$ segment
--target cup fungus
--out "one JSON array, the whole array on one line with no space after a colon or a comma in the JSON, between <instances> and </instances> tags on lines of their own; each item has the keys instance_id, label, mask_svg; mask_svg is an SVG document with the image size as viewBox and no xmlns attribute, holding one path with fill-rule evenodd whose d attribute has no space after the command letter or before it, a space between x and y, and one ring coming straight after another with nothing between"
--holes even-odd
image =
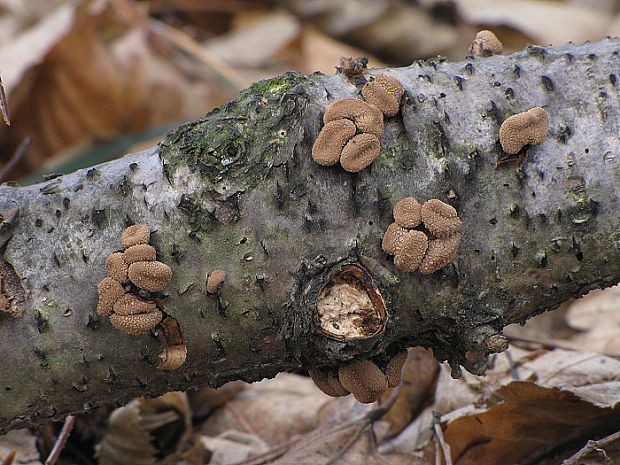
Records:
<instances>
[{"instance_id":1,"label":"cup fungus","mask_svg":"<svg viewBox=\"0 0 620 465\"><path fill-rule=\"evenodd\" d=\"M397 202L393 208L393 215L397 224L403 228L413 228L417 226L422 222L421 207L415 198L411 197L406 197Z\"/></svg>"},{"instance_id":2,"label":"cup fungus","mask_svg":"<svg viewBox=\"0 0 620 465\"><path fill-rule=\"evenodd\" d=\"M385 116L390 117L394 116L398 113L400 106L400 101L404 92L403 86L396 78L383 74L377 74L375 79L364 86L361 91L362 95L367 102L379 108Z\"/></svg>"},{"instance_id":3,"label":"cup fungus","mask_svg":"<svg viewBox=\"0 0 620 465\"><path fill-rule=\"evenodd\" d=\"M156 292L162 290L168 283L172 276L172 271L168 266L161 262L156 261L156 249L148 244L150 237L150 229L145 225L136 225L126 228L121 237L121 242L125 248L125 252L114 252L106 259L106 268L108 275L97 286L99 297L97 308L97 312L102 315L109 315L111 323L120 330L133 335L143 334L157 325L162 320L163 314L154 301L144 300L134 294L129 285L123 286L129 279L141 290Z\"/></svg>"},{"instance_id":4,"label":"cup fungus","mask_svg":"<svg viewBox=\"0 0 620 465\"><path fill-rule=\"evenodd\" d=\"M98 283L97 287L99 298L98 297L97 313L101 315L109 315L113 310L114 303L124 295L125 291L121 283L111 277L107 277Z\"/></svg>"},{"instance_id":5,"label":"cup fungus","mask_svg":"<svg viewBox=\"0 0 620 465\"><path fill-rule=\"evenodd\" d=\"M110 315L110 321L114 327L130 335L139 335L144 334L157 325L162 320L163 314L159 309L152 312L126 315L114 313Z\"/></svg>"},{"instance_id":6,"label":"cup fungus","mask_svg":"<svg viewBox=\"0 0 620 465\"><path fill-rule=\"evenodd\" d=\"M125 260L123 252L114 252L107 258L106 263L106 269L108 276L120 283L125 283L128 279L128 265Z\"/></svg>"},{"instance_id":7,"label":"cup fungus","mask_svg":"<svg viewBox=\"0 0 620 465\"><path fill-rule=\"evenodd\" d=\"M419 267L420 272L423 274L430 274L442 268L452 261L455 257L459 247L461 239L461 235L458 231L449 236L432 240L429 242L427 251Z\"/></svg>"},{"instance_id":8,"label":"cup fungus","mask_svg":"<svg viewBox=\"0 0 620 465\"><path fill-rule=\"evenodd\" d=\"M156 261L156 250L153 246L146 244L137 244L127 248L123 254L123 258L127 265L130 265L135 262L144 261Z\"/></svg>"},{"instance_id":9,"label":"cup fungus","mask_svg":"<svg viewBox=\"0 0 620 465\"><path fill-rule=\"evenodd\" d=\"M141 244L148 244L150 240L150 230L148 226L142 224L138 224L127 227L122 234L121 239L121 243L124 248L128 248L134 245Z\"/></svg>"},{"instance_id":10,"label":"cup fungus","mask_svg":"<svg viewBox=\"0 0 620 465\"><path fill-rule=\"evenodd\" d=\"M351 392L358 401L362 403L371 403L377 401L386 390L388 386L387 379L385 375L376 364L369 360L364 359L355 362L347 366L340 367L338 371L338 378L343 388Z\"/></svg>"},{"instance_id":11,"label":"cup fungus","mask_svg":"<svg viewBox=\"0 0 620 465\"><path fill-rule=\"evenodd\" d=\"M383 114L380 109L375 106L361 100L354 98L344 98L334 102L327 107L323 120L325 125L332 121L342 119L347 119L353 121L357 128L358 132L373 134L380 138L384 132Z\"/></svg>"},{"instance_id":12,"label":"cup fungus","mask_svg":"<svg viewBox=\"0 0 620 465\"><path fill-rule=\"evenodd\" d=\"M212 294L216 294L224 282L226 278L226 272L223 270L215 270L209 274L207 278L206 287L207 293Z\"/></svg>"},{"instance_id":13,"label":"cup fungus","mask_svg":"<svg viewBox=\"0 0 620 465\"><path fill-rule=\"evenodd\" d=\"M494 33L488 30L482 30L477 33L469 48L469 53L472 55L476 55L486 57L493 55L500 55L503 51L503 46L502 44Z\"/></svg>"},{"instance_id":14,"label":"cup fungus","mask_svg":"<svg viewBox=\"0 0 620 465\"><path fill-rule=\"evenodd\" d=\"M461 221L453 207L437 199L431 199L420 206L414 198L408 197L396 203L393 212L396 222L391 224L384 234L382 241L382 247L385 252L395 256L394 261L395 266L402 271L412 272L418 269L424 274L429 274L441 268L454 259L462 236L457 232L461 225ZM423 231L410 228L419 226L421 219L426 229Z\"/></svg>"},{"instance_id":15,"label":"cup fungus","mask_svg":"<svg viewBox=\"0 0 620 465\"><path fill-rule=\"evenodd\" d=\"M430 199L421 206L421 217L424 224L432 234L438 237L446 237L458 230L461 226L461 222L455 209L451 206L437 199Z\"/></svg>"},{"instance_id":16,"label":"cup fungus","mask_svg":"<svg viewBox=\"0 0 620 465\"><path fill-rule=\"evenodd\" d=\"M394 262L395 266L402 271L409 272L415 271L420 265L425 257L429 244L428 238L423 232L415 230L409 230L405 235L395 255Z\"/></svg>"},{"instance_id":17,"label":"cup fungus","mask_svg":"<svg viewBox=\"0 0 620 465\"><path fill-rule=\"evenodd\" d=\"M393 255L397 253L401 246L402 242L408 231L395 222L390 224L388 228L384 234L382 242L382 248L387 254Z\"/></svg>"},{"instance_id":18,"label":"cup fungus","mask_svg":"<svg viewBox=\"0 0 620 465\"><path fill-rule=\"evenodd\" d=\"M408 351L407 350L400 352L390 359L385 369L385 375L387 379L388 387L391 388L395 387L399 385L401 380L402 369L407 359Z\"/></svg>"},{"instance_id":19,"label":"cup fungus","mask_svg":"<svg viewBox=\"0 0 620 465\"><path fill-rule=\"evenodd\" d=\"M368 133L363 133L355 136L346 144L342 150L340 161L342 168L349 172L359 172L368 166L376 159L380 152L380 142L376 135Z\"/></svg>"},{"instance_id":20,"label":"cup fungus","mask_svg":"<svg viewBox=\"0 0 620 465\"><path fill-rule=\"evenodd\" d=\"M546 110L540 107L536 107L527 111L511 116L504 121L500 127L499 134L500 141L503 151L512 155L516 154L526 145L537 145L542 143L546 137L549 129L549 118Z\"/></svg>"},{"instance_id":21,"label":"cup fungus","mask_svg":"<svg viewBox=\"0 0 620 465\"><path fill-rule=\"evenodd\" d=\"M308 370L309 375L317 387L326 394L332 397L340 397L348 395L349 391L342 386L337 376L330 371L325 369L316 368Z\"/></svg>"},{"instance_id":22,"label":"cup fungus","mask_svg":"<svg viewBox=\"0 0 620 465\"><path fill-rule=\"evenodd\" d=\"M340 158L342 150L347 143L356 133L356 127L354 123L347 119L337 119L328 123L323 127L314 143L312 150L312 157L314 161L323 166L330 166L336 164Z\"/></svg>"},{"instance_id":23,"label":"cup fungus","mask_svg":"<svg viewBox=\"0 0 620 465\"><path fill-rule=\"evenodd\" d=\"M128 275L129 279L137 286L150 292L155 292L163 290L168 284L172 277L172 272L169 266L159 261L139 261L129 265Z\"/></svg>"}]
</instances>

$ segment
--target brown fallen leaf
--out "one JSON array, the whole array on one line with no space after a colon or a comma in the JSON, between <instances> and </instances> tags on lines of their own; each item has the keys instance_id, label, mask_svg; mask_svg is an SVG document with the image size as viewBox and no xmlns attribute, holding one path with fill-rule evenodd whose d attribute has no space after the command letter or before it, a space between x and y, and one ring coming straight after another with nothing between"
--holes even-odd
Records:
<instances>
[{"instance_id":1,"label":"brown fallen leaf","mask_svg":"<svg viewBox=\"0 0 620 465\"><path fill-rule=\"evenodd\" d=\"M588 433L595 424L620 420L620 414L611 408L601 408L581 399L571 392L539 386L531 382L515 381L499 389L496 393L504 401L486 410L480 409L462 416L457 411L445 417L446 426L444 432L444 436L452 451L452 460L462 465L471 465L483 463L490 465L512 463L518 463L528 457L532 457L540 449L544 450ZM425 451L425 457L435 457L434 445L430 445Z\"/></svg>"},{"instance_id":2,"label":"brown fallen leaf","mask_svg":"<svg viewBox=\"0 0 620 465\"><path fill-rule=\"evenodd\" d=\"M403 367L399 395L394 406L384 415L383 420L389 424L388 437L392 437L402 431L421 410L426 405L431 402L435 388L435 384L439 371L439 365L430 350L419 347L409 348L407 359ZM389 391L383 397L383 401L389 396Z\"/></svg>"},{"instance_id":3,"label":"brown fallen leaf","mask_svg":"<svg viewBox=\"0 0 620 465\"><path fill-rule=\"evenodd\" d=\"M202 433L214 438L228 430L245 430L246 424L252 431L256 431L264 441L272 445L282 443L297 434L301 434L309 431L316 427L317 421L317 412L331 398L318 390L310 378L293 374L281 373L273 379L267 380L252 384L226 404L232 408L219 408L208 418L203 427Z\"/></svg>"},{"instance_id":4,"label":"brown fallen leaf","mask_svg":"<svg viewBox=\"0 0 620 465\"><path fill-rule=\"evenodd\" d=\"M99 458L99 465L151 465L165 458L168 463L173 463L182 458L189 449L192 432L191 415L185 393L169 392L162 396L152 399L137 399L130 402L125 406L114 410L110 416L107 430L101 442L97 447L97 454Z\"/></svg>"},{"instance_id":5,"label":"brown fallen leaf","mask_svg":"<svg viewBox=\"0 0 620 465\"><path fill-rule=\"evenodd\" d=\"M216 83L212 74L200 61L178 51L177 46L161 35L153 33L151 20L143 3L128 0L124 2L87 2L65 3L30 28L20 32L11 40L0 45L0 67L11 107L11 128L0 127L0 145L4 153L11 153L26 135L34 135L33 143L20 167L11 174L13 179L26 170L40 169L42 163L54 154L78 144L144 129L155 125L198 117L211 108L229 100L234 94Z\"/></svg>"},{"instance_id":6,"label":"brown fallen leaf","mask_svg":"<svg viewBox=\"0 0 620 465\"><path fill-rule=\"evenodd\" d=\"M36 444L38 438L27 429L11 430L6 435L0 435L0 464L14 454L14 459L11 463L14 465L41 465L40 456Z\"/></svg>"}]
</instances>

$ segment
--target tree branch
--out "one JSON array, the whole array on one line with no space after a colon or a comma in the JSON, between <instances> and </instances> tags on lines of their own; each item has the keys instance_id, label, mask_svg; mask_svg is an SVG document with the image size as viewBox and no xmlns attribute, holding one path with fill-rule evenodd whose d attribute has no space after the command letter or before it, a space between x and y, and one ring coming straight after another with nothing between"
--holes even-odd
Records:
<instances>
[{"instance_id":1,"label":"tree branch","mask_svg":"<svg viewBox=\"0 0 620 465\"><path fill-rule=\"evenodd\" d=\"M483 373L487 358L464 358L467 351L484 354L505 348L500 332L506 324L523 321L568 299L620 281L620 105L617 79L619 39L553 48L530 47L516 54L449 63L437 58L390 71L407 89L399 115L387 121L380 157L367 169L356 174L315 164L309 155L326 105L335 99L358 95L358 89L343 76L289 74L253 85L233 102L171 132L159 147L30 187L0 187L1 307L21 316L0 313L0 430L26 425L115 402L208 384L215 387L234 379L253 381L284 371L317 366L339 367L357 358L370 358L380 364L408 345L431 346L439 360L448 360L457 376L461 365L475 373ZM96 313L96 284L104 277L106 256L120 249L121 230L133 223L148 224L159 259L171 266L174 274L163 301L166 313L179 320L188 350L187 362L174 372L157 371L162 343L152 335L130 336L118 331ZM408 195L420 201L436 197L455 205L463 222L463 240L455 263L429 276L400 272L381 248L381 235L392 221L391 206ZM347 263L364 272L364 285L381 294L386 310L382 331L368 339L340 340L326 336L315 324L316 299L324 285ZM522 165L504 164L497 169L499 124L508 116L541 105L550 114L551 130L543 144L529 149ZM217 295L206 295L205 276L216 268L227 271L227 279Z\"/></svg>"}]
</instances>

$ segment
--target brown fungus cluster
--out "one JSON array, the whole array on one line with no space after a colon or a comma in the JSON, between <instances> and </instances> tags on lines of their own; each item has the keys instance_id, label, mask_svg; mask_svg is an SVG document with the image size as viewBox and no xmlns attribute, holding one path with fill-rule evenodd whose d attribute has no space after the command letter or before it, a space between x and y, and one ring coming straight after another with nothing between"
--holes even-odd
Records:
<instances>
[{"instance_id":1,"label":"brown fungus cluster","mask_svg":"<svg viewBox=\"0 0 620 465\"><path fill-rule=\"evenodd\" d=\"M402 271L411 272L418 270L423 274L430 274L442 268L452 261L456 255L461 239L460 233L461 221L453 207L437 199L431 199L421 205L412 197L408 197L401 200L394 206L393 211L395 222L390 225L383 236L382 247L385 252L395 256L394 261L395 266ZM424 230L413 229L423 224Z\"/></svg>"},{"instance_id":2,"label":"brown fungus cluster","mask_svg":"<svg viewBox=\"0 0 620 465\"><path fill-rule=\"evenodd\" d=\"M408 353L404 351L394 356L387 364L383 370L375 363L366 359L359 360L333 371L325 368L316 368L309 370L309 374L318 388L326 394L333 397L347 396L350 392L360 403L371 403L379 400L387 389L398 386L400 382L402 368Z\"/></svg>"},{"instance_id":3,"label":"brown fungus cluster","mask_svg":"<svg viewBox=\"0 0 620 465\"><path fill-rule=\"evenodd\" d=\"M338 100L328 106L323 118L324 126L317 137L312 149L312 157L314 161L323 166L330 166L340 162L342 168L349 172L359 172L371 164L378 156L381 148L380 140L384 132L383 116L392 117L398 112L403 91L402 85L394 78L383 74L379 74L362 88L362 95L367 101L354 98L346 98Z\"/></svg>"},{"instance_id":4,"label":"brown fungus cluster","mask_svg":"<svg viewBox=\"0 0 620 465\"><path fill-rule=\"evenodd\" d=\"M542 143L546 137L549 129L549 118L546 110L540 107L536 107L527 111L511 116L504 121L500 127L499 134L500 141L503 151L512 155L516 154L526 145L537 145Z\"/></svg>"},{"instance_id":5,"label":"brown fungus cluster","mask_svg":"<svg viewBox=\"0 0 620 465\"><path fill-rule=\"evenodd\" d=\"M113 252L106 261L106 269L108 276L101 281L97 286L99 297L97 311L100 315L109 316L111 324L123 332L134 335L144 334L162 321L163 313L152 299L142 298L143 291L156 292L163 290L169 282L172 276L172 271L167 265L156 260L156 249L148 244L150 237L150 229L145 225L134 225L127 228L122 234L121 242L125 250L121 252Z\"/></svg>"},{"instance_id":6,"label":"brown fungus cluster","mask_svg":"<svg viewBox=\"0 0 620 465\"><path fill-rule=\"evenodd\" d=\"M476 55L486 57L493 55L498 55L503 53L503 46L501 42L494 33L488 30L482 30L477 33L469 48L469 53L472 55Z\"/></svg>"}]
</instances>

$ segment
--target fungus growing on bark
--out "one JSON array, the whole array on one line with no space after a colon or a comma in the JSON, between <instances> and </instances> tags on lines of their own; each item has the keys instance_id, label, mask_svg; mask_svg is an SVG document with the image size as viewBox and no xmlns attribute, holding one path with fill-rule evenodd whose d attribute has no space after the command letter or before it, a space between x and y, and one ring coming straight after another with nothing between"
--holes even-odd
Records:
<instances>
[{"instance_id":1,"label":"fungus growing on bark","mask_svg":"<svg viewBox=\"0 0 620 465\"><path fill-rule=\"evenodd\" d=\"M312 157L314 161L323 166L328 166L336 164L340 158L341 154L343 148L356 133L356 126L351 120L345 119L337 119L328 123L323 127L314 143L312 150Z\"/></svg>"},{"instance_id":2,"label":"fungus growing on bark","mask_svg":"<svg viewBox=\"0 0 620 465\"><path fill-rule=\"evenodd\" d=\"M114 327L130 335L138 335L143 334L154 328L162 320L163 315L160 309L152 312L126 315L123 315L114 313L110 315L110 321Z\"/></svg>"},{"instance_id":3,"label":"fungus growing on bark","mask_svg":"<svg viewBox=\"0 0 620 465\"><path fill-rule=\"evenodd\" d=\"M187 349L181 329L177 319L167 315L160 324L164 338L165 348L159 355L161 362L156 369L169 371L177 369L185 362L187 354Z\"/></svg>"},{"instance_id":4,"label":"fungus growing on bark","mask_svg":"<svg viewBox=\"0 0 620 465\"><path fill-rule=\"evenodd\" d=\"M156 261L156 250L153 246L146 244L139 244L128 247L123 254L124 261L129 265L135 262L142 261Z\"/></svg>"},{"instance_id":5,"label":"fungus growing on bark","mask_svg":"<svg viewBox=\"0 0 620 465\"><path fill-rule=\"evenodd\" d=\"M332 121L342 119L348 119L354 122L359 132L373 134L380 138L384 132L383 114L380 109L375 106L361 100L354 98L344 98L334 102L327 107L323 120L325 125Z\"/></svg>"},{"instance_id":6,"label":"fungus growing on bark","mask_svg":"<svg viewBox=\"0 0 620 465\"><path fill-rule=\"evenodd\" d=\"M335 272L321 291L316 302L315 322L320 330L325 334L333 338L350 340L365 339L375 336L384 329L387 318L383 299L380 292L374 284L370 275L360 265L346 264L339 270Z\"/></svg>"},{"instance_id":7,"label":"fungus growing on bark","mask_svg":"<svg viewBox=\"0 0 620 465\"><path fill-rule=\"evenodd\" d=\"M126 293L121 283L110 277L107 277L98 283L97 287L99 298L98 297L97 313L101 315L109 315L113 310L114 303L122 297Z\"/></svg>"},{"instance_id":8,"label":"fungus growing on bark","mask_svg":"<svg viewBox=\"0 0 620 465\"><path fill-rule=\"evenodd\" d=\"M143 289L152 292L162 291L168 284L172 277L172 272L169 266L159 261L141 261L130 264L128 274L129 279L137 286Z\"/></svg>"},{"instance_id":9,"label":"fungus growing on bark","mask_svg":"<svg viewBox=\"0 0 620 465\"><path fill-rule=\"evenodd\" d=\"M438 237L446 237L458 230L462 224L455 209L451 206L438 199L430 199L423 204L421 208L421 217L424 224L432 234Z\"/></svg>"},{"instance_id":10,"label":"fungus growing on bark","mask_svg":"<svg viewBox=\"0 0 620 465\"><path fill-rule=\"evenodd\" d=\"M382 240L382 248L386 253L394 255L394 265L402 271L412 272L418 269L424 274L429 274L444 266L454 258L460 242L460 235L457 231L461 225L461 221L453 207L437 199L430 199L421 206L413 197L408 197L399 201L394 207L393 212L396 222L391 224L386 231ZM412 228L419 226L421 220L424 224L426 230L417 230Z\"/></svg>"},{"instance_id":11,"label":"fungus growing on bark","mask_svg":"<svg viewBox=\"0 0 620 465\"><path fill-rule=\"evenodd\" d=\"M351 392L358 401L362 403L371 403L377 401L385 391L388 386L387 378L377 365L369 360L359 360L347 366L340 367L338 371L338 378L343 388Z\"/></svg>"},{"instance_id":12,"label":"fungus growing on bark","mask_svg":"<svg viewBox=\"0 0 620 465\"><path fill-rule=\"evenodd\" d=\"M452 261L455 257L459 247L461 239L461 233L456 232L447 237L434 239L429 242L427 252L419 267L419 271L423 274L430 274L442 268Z\"/></svg>"},{"instance_id":13,"label":"fungus growing on bark","mask_svg":"<svg viewBox=\"0 0 620 465\"><path fill-rule=\"evenodd\" d=\"M400 352L390 359L385 369L385 374L389 389L397 386L400 384L401 378L402 369L407 359L408 351L406 350L401 352Z\"/></svg>"},{"instance_id":14,"label":"fungus growing on bark","mask_svg":"<svg viewBox=\"0 0 620 465\"><path fill-rule=\"evenodd\" d=\"M504 121L501 126L499 132L500 143L504 152L512 155L516 154L526 145L537 145L543 142L548 132L549 126L549 118L546 110L540 107L536 107L527 111L511 116Z\"/></svg>"},{"instance_id":15,"label":"fungus growing on bark","mask_svg":"<svg viewBox=\"0 0 620 465\"><path fill-rule=\"evenodd\" d=\"M400 101L404 92L403 86L396 78L383 74L378 74L373 81L369 82L362 89L361 94L367 102L379 108L386 116L391 117L397 114L400 108Z\"/></svg>"},{"instance_id":16,"label":"fungus growing on bark","mask_svg":"<svg viewBox=\"0 0 620 465\"><path fill-rule=\"evenodd\" d=\"M382 248L387 254L393 255L397 253L408 230L395 223L390 224L383 236L382 244Z\"/></svg>"},{"instance_id":17,"label":"fungus growing on bark","mask_svg":"<svg viewBox=\"0 0 620 465\"><path fill-rule=\"evenodd\" d=\"M143 300L132 294L127 293L122 296L114 303L113 308L115 314L124 315L129 315L152 312L157 310L156 302Z\"/></svg>"},{"instance_id":18,"label":"fungus growing on bark","mask_svg":"<svg viewBox=\"0 0 620 465\"><path fill-rule=\"evenodd\" d=\"M469 54L486 57L497 54L501 54L503 51L503 46L501 42L494 33L488 30L482 30L477 33L469 48Z\"/></svg>"},{"instance_id":19,"label":"fungus growing on bark","mask_svg":"<svg viewBox=\"0 0 620 465\"><path fill-rule=\"evenodd\" d=\"M340 161L342 168L349 172L359 172L368 166L376 159L380 152L380 142L376 135L369 133L363 133L355 136L349 140L342 150Z\"/></svg>"},{"instance_id":20,"label":"fungus growing on bark","mask_svg":"<svg viewBox=\"0 0 620 465\"><path fill-rule=\"evenodd\" d=\"M106 270L109 277L121 283L125 283L128 279L127 275L128 271L128 265L125 260L122 252L114 252L107 258L106 263Z\"/></svg>"},{"instance_id":21,"label":"fungus growing on bark","mask_svg":"<svg viewBox=\"0 0 620 465\"><path fill-rule=\"evenodd\" d=\"M128 248L134 245L141 244L148 244L150 240L150 229L148 226L141 224L137 224L127 227L123 232L121 238L121 243L124 248Z\"/></svg>"},{"instance_id":22,"label":"fungus growing on bark","mask_svg":"<svg viewBox=\"0 0 620 465\"><path fill-rule=\"evenodd\" d=\"M206 287L207 293L212 294L216 294L221 286L224 282L226 277L226 271L218 269L210 273L207 278Z\"/></svg>"},{"instance_id":23,"label":"fungus growing on bark","mask_svg":"<svg viewBox=\"0 0 620 465\"><path fill-rule=\"evenodd\" d=\"M329 370L318 368L308 370L308 372L315 385L324 393L332 397L340 397L348 395L350 393L341 384L337 376Z\"/></svg>"},{"instance_id":24,"label":"fungus growing on bark","mask_svg":"<svg viewBox=\"0 0 620 465\"><path fill-rule=\"evenodd\" d=\"M403 228L413 228L419 225L422 221L421 212L421 206L414 197L406 197L397 202L393 208L393 215L396 223Z\"/></svg>"},{"instance_id":25,"label":"fungus growing on bark","mask_svg":"<svg viewBox=\"0 0 620 465\"><path fill-rule=\"evenodd\" d=\"M424 258L428 247L428 238L423 232L415 230L409 230L405 235L395 255L394 262L395 266L402 271L407 272L412 272L418 269Z\"/></svg>"}]
</instances>

